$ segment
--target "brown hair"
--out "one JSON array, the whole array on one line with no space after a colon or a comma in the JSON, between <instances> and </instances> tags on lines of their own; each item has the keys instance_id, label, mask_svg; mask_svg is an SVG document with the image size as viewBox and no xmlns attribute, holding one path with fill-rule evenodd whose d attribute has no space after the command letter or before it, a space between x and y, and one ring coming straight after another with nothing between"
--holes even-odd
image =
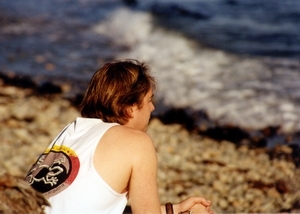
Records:
<instances>
[{"instance_id":1,"label":"brown hair","mask_svg":"<svg viewBox=\"0 0 300 214\"><path fill-rule=\"evenodd\" d=\"M81 107L81 113L83 117L93 118L97 118L101 119L105 122L115 122L120 124L124 124L129 120L130 116L126 110L129 106L136 104L141 108L143 99L150 89L155 89L156 84L154 78L149 73L150 69L147 65L136 60L129 59L125 60L115 60L107 63L97 71L93 76L89 84L80 107Z\"/></svg>"}]
</instances>

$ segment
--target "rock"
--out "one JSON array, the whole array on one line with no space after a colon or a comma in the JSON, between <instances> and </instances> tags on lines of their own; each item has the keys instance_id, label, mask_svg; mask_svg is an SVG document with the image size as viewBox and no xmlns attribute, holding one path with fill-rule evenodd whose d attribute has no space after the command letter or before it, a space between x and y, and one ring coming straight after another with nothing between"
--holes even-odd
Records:
<instances>
[{"instance_id":1,"label":"rock","mask_svg":"<svg viewBox=\"0 0 300 214\"><path fill-rule=\"evenodd\" d=\"M46 206L50 206L50 205L46 198L40 193L36 191L30 186L25 181L23 178L14 176L7 174L0 174L0 213L7 214L12 214L16 213L21 214L29 213L36 214L43 214L44 212L43 207Z\"/></svg>"},{"instance_id":2,"label":"rock","mask_svg":"<svg viewBox=\"0 0 300 214\"><path fill-rule=\"evenodd\" d=\"M157 119L153 119L150 124L148 130L149 135L153 138L158 154L159 166L158 177L159 191L162 203L169 201L177 202L186 197L195 194L206 197L212 201L215 212L279 212L282 210L281 206L292 208L292 204L299 200L299 189L300 185L295 176L299 173L299 169L295 167L294 163L285 160L271 159L268 154L260 150L255 150L245 146L237 148L234 144L227 141L217 142L207 138L187 132L183 127L177 124L169 125L164 125ZM285 202L287 196L291 202ZM285 181L290 181L288 182L292 187L288 186ZM182 185L182 189L177 185ZM287 148L286 152L290 152Z\"/></svg>"},{"instance_id":3,"label":"rock","mask_svg":"<svg viewBox=\"0 0 300 214\"><path fill-rule=\"evenodd\" d=\"M159 164L158 169L158 184L161 203L171 202L176 203L189 196L198 195L210 199L213 203L214 212L278 212L292 210L300 199L300 186L299 181L300 171L293 162L278 156L270 156L263 150L252 149L246 145L238 147L231 142L224 140L216 141L189 131L179 124L164 124L157 118L153 118L149 123L148 133L152 138L156 147ZM0 117L0 132L1 140L0 149L2 153L0 157L0 174L7 172L12 175L24 177L30 167L62 128L79 116L78 110L67 100L58 94L50 97L38 96L31 89L21 89L10 86L0 85L0 112L4 112ZM276 149L283 154L290 155L291 150L287 147L278 148Z\"/></svg>"}]
</instances>

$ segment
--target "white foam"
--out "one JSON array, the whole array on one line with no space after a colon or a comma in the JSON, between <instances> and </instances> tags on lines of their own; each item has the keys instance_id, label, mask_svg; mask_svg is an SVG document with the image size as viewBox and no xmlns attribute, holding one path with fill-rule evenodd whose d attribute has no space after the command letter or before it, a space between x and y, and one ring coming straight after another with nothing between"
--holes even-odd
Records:
<instances>
[{"instance_id":1,"label":"white foam","mask_svg":"<svg viewBox=\"0 0 300 214\"><path fill-rule=\"evenodd\" d=\"M166 30L154 24L150 13L125 10L123 9L114 13L105 21L94 27L96 32L113 40L116 44L129 46L129 49L118 54L116 58L135 58L142 61L147 61L160 85L155 96L160 102L156 104L175 107L189 107L196 111L205 110L212 119L217 121L221 124L229 124L238 125L244 128L260 129L269 126L282 126L283 132L289 132L300 130L299 116L300 110L296 91L300 92L300 86L296 80L300 80L300 73L295 71L300 64L294 62L292 67L287 60L259 58L247 58L229 54L222 51L205 48L176 32ZM297 97L291 100L290 95Z\"/></svg>"}]
</instances>

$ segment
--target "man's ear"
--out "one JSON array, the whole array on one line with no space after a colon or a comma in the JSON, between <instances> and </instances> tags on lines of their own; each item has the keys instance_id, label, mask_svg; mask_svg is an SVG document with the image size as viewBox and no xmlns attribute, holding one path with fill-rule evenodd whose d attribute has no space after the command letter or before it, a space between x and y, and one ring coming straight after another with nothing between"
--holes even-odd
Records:
<instances>
[{"instance_id":1,"label":"man's ear","mask_svg":"<svg viewBox=\"0 0 300 214\"><path fill-rule=\"evenodd\" d=\"M129 117L130 115L131 119L134 115L134 111L137 109L137 105L131 105L133 106L128 106L126 109L126 111Z\"/></svg>"}]
</instances>

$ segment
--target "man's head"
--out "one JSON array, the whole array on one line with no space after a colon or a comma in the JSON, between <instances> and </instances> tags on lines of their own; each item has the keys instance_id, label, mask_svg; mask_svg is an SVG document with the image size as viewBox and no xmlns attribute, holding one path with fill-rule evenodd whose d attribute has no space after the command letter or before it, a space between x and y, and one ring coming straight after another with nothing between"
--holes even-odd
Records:
<instances>
[{"instance_id":1,"label":"man's head","mask_svg":"<svg viewBox=\"0 0 300 214\"><path fill-rule=\"evenodd\" d=\"M143 63L136 60L116 60L107 63L94 74L89 84L81 105L81 113L83 117L93 118L97 118L101 119L105 122L116 122L121 124L125 124L131 116L127 110L130 106L136 105L140 108L142 107L143 99L150 89L155 89L156 84L154 78L149 73L149 67Z\"/></svg>"}]
</instances>

